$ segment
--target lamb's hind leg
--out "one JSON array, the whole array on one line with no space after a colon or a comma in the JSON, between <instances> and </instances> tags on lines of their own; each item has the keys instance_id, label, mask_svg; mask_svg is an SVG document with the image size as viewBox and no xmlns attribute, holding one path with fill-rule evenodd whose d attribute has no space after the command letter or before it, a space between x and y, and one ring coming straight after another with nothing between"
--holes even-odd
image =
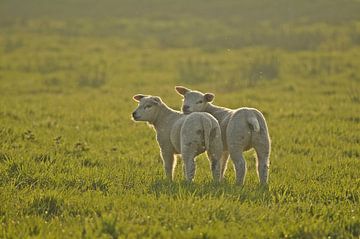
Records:
<instances>
[{"instance_id":1,"label":"lamb's hind leg","mask_svg":"<svg viewBox=\"0 0 360 239\"><path fill-rule=\"evenodd\" d=\"M243 185L245 181L246 171L246 162L242 154L242 151L237 148L233 147L235 148L230 147L229 150L231 159L233 161L236 174L236 183L240 185Z\"/></svg>"},{"instance_id":2,"label":"lamb's hind leg","mask_svg":"<svg viewBox=\"0 0 360 239\"><path fill-rule=\"evenodd\" d=\"M193 179L195 175L195 169L196 169L195 165L195 161L194 159L195 157L196 156L191 153L187 152L183 152L185 153L182 153L182 157L184 164L184 168L185 178L187 182L192 182Z\"/></svg>"},{"instance_id":3,"label":"lamb's hind leg","mask_svg":"<svg viewBox=\"0 0 360 239\"><path fill-rule=\"evenodd\" d=\"M210 148L207 152L208 157L211 165L211 169L213 178L213 180L217 182L221 181L221 156L222 152L220 152L213 149L215 148Z\"/></svg>"},{"instance_id":4,"label":"lamb's hind leg","mask_svg":"<svg viewBox=\"0 0 360 239\"><path fill-rule=\"evenodd\" d=\"M224 178L224 177L227 167L228 160L229 156L229 152L225 151L222 153L221 160L221 165L220 180L223 180Z\"/></svg>"},{"instance_id":5,"label":"lamb's hind leg","mask_svg":"<svg viewBox=\"0 0 360 239\"><path fill-rule=\"evenodd\" d=\"M259 179L261 185L267 185L268 181L269 168L270 160L269 161L270 153L270 146L267 144L256 147L255 149L257 156L257 172Z\"/></svg>"},{"instance_id":6,"label":"lamb's hind leg","mask_svg":"<svg viewBox=\"0 0 360 239\"><path fill-rule=\"evenodd\" d=\"M227 129L227 141L229 153L234 165L236 173L236 183L240 185L244 184L246 172L246 163L244 158L243 153L245 146L249 144L250 136L249 129L247 123L242 120L242 118L233 118L229 123Z\"/></svg>"},{"instance_id":7,"label":"lamb's hind leg","mask_svg":"<svg viewBox=\"0 0 360 239\"><path fill-rule=\"evenodd\" d=\"M211 164L211 168L213 179L213 180L218 182L222 180L223 176L222 163L223 145L222 143L220 129L213 129L210 134L209 139L210 140L209 144L209 148L205 150L207 150L207 154Z\"/></svg>"}]
</instances>

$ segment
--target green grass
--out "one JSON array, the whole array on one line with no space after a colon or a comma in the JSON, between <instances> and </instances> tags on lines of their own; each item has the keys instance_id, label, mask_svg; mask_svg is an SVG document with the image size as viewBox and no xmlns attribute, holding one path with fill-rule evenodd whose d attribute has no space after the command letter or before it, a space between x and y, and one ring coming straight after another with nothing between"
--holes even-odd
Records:
<instances>
[{"instance_id":1,"label":"green grass","mask_svg":"<svg viewBox=\"0 0 360 239\"><path fill-rule=\"evenodd\" d=\"M360 238L360 134L360 1L284 1L163 1L100 1L9 1L0 2L0 238L248 238ZM178 84L216 94L215 103L232 108L246 106L259 108L267 118L272 144L269 191L258 188L253 151L247 152L248 174L243 188L234 185L234 171L230 162L225 181L219 185L212 183L209 165L205 156L199 156L194 184L188 185L183 181L182 162L177 163L175 182L166 182L154 131L145 124L132 122L130 115L137 105L131 98L136 93L159 95L170 106L179 110L182 101L173 88Z\"/></svg>"}]
</instances>

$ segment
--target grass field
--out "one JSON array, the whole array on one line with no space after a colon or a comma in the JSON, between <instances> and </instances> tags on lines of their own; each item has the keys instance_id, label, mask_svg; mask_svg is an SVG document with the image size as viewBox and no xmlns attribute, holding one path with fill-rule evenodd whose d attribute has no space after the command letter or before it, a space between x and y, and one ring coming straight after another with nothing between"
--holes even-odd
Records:
<instances>
[{"instance_id":1,"label":"grass field","mask_svg":"<svg viewBox=\"0 0 360 239\"><path fill-rule=\"evenodd\" d=\"M360 238L360 2L355 0L269 1L232 0L220 1L111 0L99 1L91 0L33 1L1 0L0 6L0 238ZM171 108L180 109L182 99L174 91L175 84L216 94L215 103L232 108L243 106L255 107L263 112L268 122L272 145L269 190L263 191L258 188L253 151L245 152L248 170L244 188L234 185L234 171L231 164L222 185L213 184L207 159L203 155L198 158L195 182L188 186L183 180L181 160L177 166L175 181L170 183L165 178L154 131L145 124L132 122L130 115L137 105L131 98L136 93L159 95Z\"/></svg>"}]
</instances>

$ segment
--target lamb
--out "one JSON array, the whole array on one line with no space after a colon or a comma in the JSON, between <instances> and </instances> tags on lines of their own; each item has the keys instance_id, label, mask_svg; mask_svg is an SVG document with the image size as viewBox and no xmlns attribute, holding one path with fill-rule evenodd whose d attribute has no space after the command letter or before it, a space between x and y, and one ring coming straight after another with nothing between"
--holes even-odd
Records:
<instances>
[{"instance_id":1,"label":"lamb","mask_svg":"<svg viewBox=\"0 0 360 239\"><path fill-rule=\"evenodd\" d=\"M159 145L166 175L168 179L173 180L173 172L176 165L176 159L173 155L181 154L184 164L184 172L186 180L190 183L193 179L195 174L195 163L194 158L200 154L206 151L211 165L212 174L214 181L220 181L220 176L221 166L220 162L223 149L221 138L221 132L220 127L216 119L210 114L202 112L186 115L170 108L157 96L143 95L139 94L132 97L136 101L140 103L132 115L134 121L144 121L153 126L156 132L156 138Z\"/></svg>"},{"instance_id":2,"label":"lamb","mask_svg":"<svg viewBox=\"0 0 360 239\"><path fill-rule=\"evenodd\" d=\"M176 86L175 89L178 93L184 97L182 111L186 114L194 112L207 112L213 115L218 121L220 125L224 151L221 160L221 178L223 177L226 169L229 153L233 162L236 173L236 183L242 185L244 184L246 172L246 163L243 156L243 152L252 148L256 151L257 157L257 172L260 183L260 185L266 186L268 183L268 179L270 159L271 143L266 122L262 113L256 109L252 108L240 108L233 110L226 108L217 106L211 103L216 95L209 93L203 93L198 91L194 91L181 86Z\"/></svg>"}]
</instances>

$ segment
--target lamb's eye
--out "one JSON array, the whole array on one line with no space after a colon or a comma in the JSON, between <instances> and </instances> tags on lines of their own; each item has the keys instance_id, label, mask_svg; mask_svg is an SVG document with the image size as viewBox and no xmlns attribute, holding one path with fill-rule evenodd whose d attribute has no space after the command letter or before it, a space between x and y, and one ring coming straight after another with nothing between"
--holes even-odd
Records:
<instances>
[{"instance_id":1,"label":"lamb's eye","mask_svg":"<svg viewBox=\"0 0 360 239\"><path fill-rule=\"evenodd\" d=\"M147 105L143 108L146 109L148 109L152 107L152 105Z\"/></svg>"},{"instance_id":2,"label":"lamb's eye","mask_svg":"<svg viewBox=\"0 0 360 239\"><path fill-rule=\"evenodd\" d=\"M203 101L201 100L195 103L199 104L203 103Z\"/></svg>"}]
</instances>

